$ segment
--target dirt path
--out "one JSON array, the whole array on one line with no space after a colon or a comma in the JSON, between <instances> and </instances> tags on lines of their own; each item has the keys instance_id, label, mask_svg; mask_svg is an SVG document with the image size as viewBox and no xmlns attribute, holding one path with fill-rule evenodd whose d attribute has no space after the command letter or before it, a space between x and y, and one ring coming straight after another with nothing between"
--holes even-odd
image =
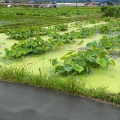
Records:
<instances>
[{"instance_id":1,"label":"dirt path","mask_svg":"<svg viewBox=\"0 0 120 120\"><path fill-rule=\"evenodd\" d=\"M69 95L61 93L59 93L49 90L45 90L25 85L14 84L10 83L0 82L0 120L120 120L120 111L119 107L118 109L114 108L114 106L109 104L95 102L95 101L84 98L82 98L78 96Z\"/></svg>"}]
</instances>

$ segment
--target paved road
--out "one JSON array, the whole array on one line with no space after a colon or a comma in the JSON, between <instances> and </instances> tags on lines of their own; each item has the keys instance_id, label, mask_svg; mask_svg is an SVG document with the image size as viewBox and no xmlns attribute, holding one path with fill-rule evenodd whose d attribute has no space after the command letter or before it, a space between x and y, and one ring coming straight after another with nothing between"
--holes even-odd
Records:
<instances>
[{"instance_id":1,"label":"paved road","mask_svg":"<svg viewBox=\"0 0 120 120\"><path fill-rule=\"evenodd\" d=\"M67 94L59 93L49 90L45 90L38 88L36 88L31 86L15 84L10 83L0 82L0 120L120 120L120 109L117 109L113 107L113 105L104 104L102 103L98 103L92 100L90 100L86 98L82 98L78 96L68 95Z\"/></svg>"}]
</instances>

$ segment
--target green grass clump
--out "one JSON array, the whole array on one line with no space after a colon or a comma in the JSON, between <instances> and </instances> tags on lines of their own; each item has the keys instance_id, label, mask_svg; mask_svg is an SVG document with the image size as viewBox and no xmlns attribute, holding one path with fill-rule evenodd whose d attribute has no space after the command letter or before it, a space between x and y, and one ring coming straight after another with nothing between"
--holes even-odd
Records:
<instances>
[{"instance_id":1,"label":"green grass clump","mask_svg":"<svg viewBox=\"0 0 120 120\"><path fill-rule=\"evenodd\" d=\"M79 80L74 79L74 77L73 76L69 76L71 77L65 79L61 79L61 78L55 75L51 75L41 74L41 70L39 68L40 74L36 74L31 71L27 71L26 68L26 67L21 68L9 67L1 66L0 69L0 79L6 81L21 83L26 84L33 85L39 87L52 89L57 91L61 91L74 94L80 95L88 97L102 100L110 102L112 102L119 105L120 103L120 96L119 92L118 94L108 92L107 88L105 87L93 88L87 89L84 83Z\"/></svg>"}]
</instances>

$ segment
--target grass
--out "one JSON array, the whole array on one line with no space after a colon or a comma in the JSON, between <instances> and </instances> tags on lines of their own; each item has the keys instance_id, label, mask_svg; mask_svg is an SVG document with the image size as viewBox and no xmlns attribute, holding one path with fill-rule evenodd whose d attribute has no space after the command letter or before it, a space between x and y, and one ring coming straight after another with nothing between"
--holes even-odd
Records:
<instances>
[{"instance_id":1,"label":"grass","mask_svg":"<svg viewBox=\"0 0 120 120\"><path fill-rule=\"evenodd\" d=\"M79 8L73 7L63 7L55 9L52 9L52 8L48 10L48 9L28 8L16 7L15 9L14 7L10 9L8 8L1 8L0 13L0 32L3 32L7 30L8 29L20 28L32 26L41 26L39 27L55 25L62 23L67 23L79 21L82 21L90 19L97 19L101 17L100 8L94 8L94 9L90 7L86 8L87 7L77 7ZM16 15L17 12L21 12L24 11L25 13L25 15ZM37 15L35 16L32 14L37 12L40 13L41 16ZM87 11L90 12L90 11L94 13L95 14L87 14L86 16ZM64 15L64 11L67 14L71 13L70 14L72 15L68 16ZM73 12L75 11L78 11L78 15L75 15L77 14ZM82 16L81 12L84 13ZM63 16L60 15L63 14ZM80 16L79 14L80 12ZM91 17L88 17L89 16Z\"/></svg>"},{"instance_id":2,"label":"grass","mask_svg":"<svg viewBox=\"0 0 120 120\"><path fill-rule=\"evenodd\" d=\"M33 16L35 17L31 16L32 17L28 16L21 16L11 15L13 16L11 17L15 19L10 19L9 16L10 15L0 15L0 25L1 23L0 29L1 29L0 31L4 31L2 30L6 31L7 29L22 28L32 26L37 26L41 27L55 25L63 23L67 23L79 21L88 20L89 18L86 16L76 16L64 18L65 17L44 17L38 16L40 17ZM99 16L94 16L93 14L90 19L99 19Z\"/></svg>"},{"instance_id":3,"label":"grass","mask_svg":"<svg viewBox=\"0 0 120 120\"><path fill-rule=\"evenodd\" d=\"M6 80L10 82L15 82L19 83L32 85L35 86L45 88L52 89L56 91L63 91L69 93L80 95L92 98L106 101L114 103L116 106L116 104L120 105L120 96L119 92L118 94L108 92L107 88L106 87L92 88L88 89L85 87L85 83L81 83L81 81L79 80L74 79L74 77L72 76L68 77L70 78L64 79L65 80L59 78L58 76L54 75L41 74L41 72L40 70L40 74L36 74L31 71L27 71L26 68L26 67L17 68L13 67L9 67L1 66L0 69L0 79L6 81Z\"/></svg>"}]
</instances>

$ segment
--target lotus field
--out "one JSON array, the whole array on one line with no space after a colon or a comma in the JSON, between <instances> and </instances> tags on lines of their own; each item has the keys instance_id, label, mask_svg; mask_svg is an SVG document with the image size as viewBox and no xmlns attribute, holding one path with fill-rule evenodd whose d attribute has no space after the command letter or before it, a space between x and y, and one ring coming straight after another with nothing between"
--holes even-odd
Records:
<instances>
[{"instance_id":1,"label":"lotus field","mask_svg":"<svg viewBox=\"0 0 120 120\"><path fill-rule=\"evenodd\" d=\"M16 82L33 85L45 88L53 89L58 91L62 91L99 99L120 104L120 66L120 13L116 12L115 16L111 16L110 11L113 9L117 11L119 7L78 7L71 7L49 8L40 8L20 7L6 8L4 5L0 10L0 75L0 79L7 81Z\"/></svg>"}]
</instances>

